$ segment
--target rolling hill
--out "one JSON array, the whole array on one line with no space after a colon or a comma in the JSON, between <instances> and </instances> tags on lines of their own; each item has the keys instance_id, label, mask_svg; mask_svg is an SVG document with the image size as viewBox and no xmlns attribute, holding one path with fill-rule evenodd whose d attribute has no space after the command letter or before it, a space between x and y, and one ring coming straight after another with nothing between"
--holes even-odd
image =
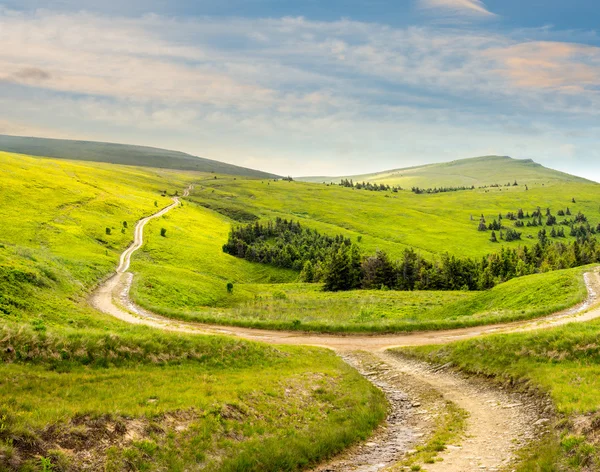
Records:
<instances>
[{"instance_id":1,"label":"rolling hill","mask_svg":"<svg viewBox=\"0 0 600 472\"><path fill-rule=\"evenodd\" d=\"M351 179L355 182L368 182L398 186L409 188L414 186L428 188L433 187L456 186L488 186L496 184L502 185L516 181L523 184L539 184L553 182L590 182L585 179L547 168L529 159L523 160L515 159L505 156L485 156L474 158L464 159L443 163L396 169L368 174L333 177L301 177L296 180L321 183L337 183L342 179Z\"/></svg>"},{"instance_id":2,"label":"rolling hill","mask_svg":"<svg viewBox=\"0 0 600 472\"><path fill-rule=\"evenodd\" d=\"M68 140L0 135L0 150L10 152L35 156L84 161L90 161L135 166L149 167L188 171L210 172L231 175L260 178L277 178L277 175L198 157L181 152L151 147L100 142Z\"/></svg>"},{"instance_id":3,"label":"rolling hill","mask_svg":"<svg viewBox=\"0 0 600 472\"><path fill-rule=\"evenodd\" d=\"M135 222L169 204L172 196L193 184L182 205L144 227L144 245L132 260L132 301L172 320L334 333L408 331L451 328L533 318L575 305L586 297L581 260L565 260L565 270L541 271L512 279L487 290L404 291L373 288L332 293L323 291L320 283L301 282L299 271L240 258L222 251L232 225L288 219L328 236L342 235L357 245L366 257L384 250L393 261L402 259L407 248L414 248L420 258L436 262L452 256L481 260L485 256L535 246L541 229L552 230L547 222L518 227L521 239L492 242L489 231L478 231L480 214L490 223L503 214L506 229L518 228L508 212L544 210L584 217L598 235L600 185L528 162L494 156L396 171L421 186L505 184L518 179L520 185L437 193L414 193L410 189L377 191L303 182L218 174L121 166L104 162L79 162L0 152L0 213L4 226L0 241L0 377L11 380L0 384L0 470L83 470L86 461L94 460L95 470L184 470L206 464L205 470L299 470L301 465L312 465L366 436L385 416L385 398L334 354L314 348L269 346L224 337L166 333L124 323L97 311L88 304L89 293L113 270L133 236ZM598 370L586 353L597 354L598 323L579 329L573 336L564 328L539 339L533 334L488 338L438 352L433 347L423 352L478 372L523 377L551 391L561 414L569 415L576 407L584 414L596 412ZM89 160L122 159L114 145L92 143ZM554 226L567 228L565 236L549 236L551 243L573 244L576 238L561 221ZM577 454L597 450L580 437ZM487 353L485 369L479 370L479 352ZM103 442L98 442L82 443L82 432ZM100 155L105 146L115 154ZM559 454L560 442L551 451Z\"/></svg>"}]
</instances>

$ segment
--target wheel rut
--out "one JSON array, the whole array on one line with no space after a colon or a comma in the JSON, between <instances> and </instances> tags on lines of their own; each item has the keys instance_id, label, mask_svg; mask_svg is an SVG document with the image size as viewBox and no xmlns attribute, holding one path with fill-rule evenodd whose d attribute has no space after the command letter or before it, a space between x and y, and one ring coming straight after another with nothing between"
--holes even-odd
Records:
<instances>
[{"instance_id":1,"label":"wheel rut","mask_svg":"<svg viewBox=\"0 0 600 472\"><path fill-rule=\"evenodd\" d=\"M173 203L151 216L141 219L135 227L134 241L122 254L115 274L100 285L90 297L90 303L98 310L132 324L140 324L164 330L184 333L229 335L272 344L309 345L333 349L349 364L385 393L390 405L388 418L368 441L350 448L334 460L315 468L313 472L346 471L371 472L383 470L411 470L400 465L413 453L415 448L425 442L435 425L436 420L450 401L468 414L465 434L458 444L452 444L438 454L438 461L427 465L422 469L431 472L463 472L477 470L500 471L513 460L515 451L540 434L546 426L547 419L541 417L542 408L534 402L476 379L469 378L445 368L434 368L428 364L405 359L387 350L396 347L447 343L489 334L527 331L600 318L600 308L596 307L600 290L600 278L596 269L584 275L589 297L585 302L569 310L536 320L462 329L394 335L326 335L209 325L172 320L147 311L135 305L128 296L134 275L128 271L133 253L143 245L143 229L148 222L165 214L180 205L179 197L173 197ZM191 185L182 196L189 195Z\"/></svg>"}]
</instances>

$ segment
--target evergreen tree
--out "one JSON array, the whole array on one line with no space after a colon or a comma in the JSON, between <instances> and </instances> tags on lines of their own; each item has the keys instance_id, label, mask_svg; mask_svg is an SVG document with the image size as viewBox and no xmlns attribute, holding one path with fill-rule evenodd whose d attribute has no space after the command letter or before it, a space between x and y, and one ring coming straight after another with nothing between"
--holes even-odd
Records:
<instances>
[{"instance_id":1,"label":"evergreen tree","mask_svg":"<svg viewBox=\"0 0 600 472\"><path fill-rule=\"evenodd\" d=\"M312 263L310 260L306 260L304 264L303 268L300 274L300 281L310 283L314 282L315 277L314 268Z\"/></svg>"}]
</instances>

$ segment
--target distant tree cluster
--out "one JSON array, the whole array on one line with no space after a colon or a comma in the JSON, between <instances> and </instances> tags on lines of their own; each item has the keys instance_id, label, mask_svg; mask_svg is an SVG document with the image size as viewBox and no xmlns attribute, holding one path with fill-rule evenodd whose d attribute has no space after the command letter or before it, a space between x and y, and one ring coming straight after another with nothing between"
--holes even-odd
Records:
<instances>
[{"instance_id":1,"label":"distant tree cluster","mask_svg":"<svg viewBox=\"0 0 600 472\"><path fill-rule=\"evenodd\" d=\"M416 194L434 194L450 192L462 191L471 190L475 190L475 186L468 187L466 186L459 187L442 187L426 188L428 189L417 187L412 187L412 192Z\"/></svg>"},{"instance_id":2,"label":"distant tree cluster","mask_svg":"<svg viewBox=\"0 0 600 472\"><path fill-rule=\"evenodd\" d=\"M396 186L390 187L389 185L366 182L358 183L360 182L355 182L351 179L342 179L339 185L343 187L352 188L359 190L380 191L388 191L397 192L402 190L402 187Z\"/></svg>"},{"instance_id":3,"label":"distant tree cluster","mask_svg":"<svg viewBox=\"0 0 600 472\"><path fill-rule=\"evenodd\" d=\"M480 189L493 188L499 188L503 186L506 187L510 187L517 186L519 185L516 179L512 184L509 182L503 185L499 184L492 184L488 186L485 186L479 187Z\"/></svg>"},{"instance_id":4,"label":"distant tree cluster","mask_svg":"<svg viewBox=\"0 0 600 472\"><path fill-rule=\"evenodd\" d=\"M525 246L512 249L502 248L500 252L490 254L479 259L461 258L445 254L431 260L423 258L413 249L406 249L399 260L392 260L383 250L367 257L362 254L359 246L342 236L330 237L321 235L317 231L302 227L300 223L279 219L265 224L256 223L232 229L227 243L223 247L224 252L247 260L300 270L300 280L307 282L322 282L325 291L339 291L357 289L424 290L484 290L516 277L600 262L600 245L597 240L584 230L572 243L552 242L545 228L538 233L538 241L530 248ZM509 228L502 237L506 240L517 238L516 231ZM564 231L553 227L556 237L564 237ZM493 230L491 238L498 238Z\"/></svg>"},{"instance_id":5,"label":"distant tree cluster","mask_svg":"<svg viewBox=\"0 0 600 472\"><path fill-rule=\"evenodd\" d=\"M508 212L505 216L499 213L498 218L487 224L484 215L481 215L477 229L482 232L491 230L494 234L490 238L491 242L496 242L500 239L509 242L521 239L522 234L514 229L505 227L502 220L508 220L514 222L514 228L532 227L553 228L548 232L543 232L548 236L554 238L564 238L566 234L564 227L570 228L569 235L577 238L581 240L587 240L590 236L600 233L600 223L595 227L590 225L586 216L581 212L571 218L566 218L572 216L571 210L567 207L566 210L559 210L554 216L550 208L543 210L538 206L531 214L520 209L516 213L512 212ZM565 218L560 221L556 216ZM557 229L554 226L563 226ZM499 231L499 237L495 233Z\"/></svg>"}]
</instances>

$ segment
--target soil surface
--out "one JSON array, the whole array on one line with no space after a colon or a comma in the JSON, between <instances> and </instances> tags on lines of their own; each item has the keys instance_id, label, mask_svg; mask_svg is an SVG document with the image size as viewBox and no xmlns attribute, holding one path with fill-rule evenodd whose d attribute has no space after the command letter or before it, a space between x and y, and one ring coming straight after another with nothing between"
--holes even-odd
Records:
<instances>
[{"instance_id":1,"label":"soil surface","mask_svg":"<svg viewBox=\"0 0 600 472\"><path fill-rule=\"evenodd\" d=\"M566 311L535 320L461 329L388 335L325 335L297 332L276 331L209 325L172 320L147 311L135 305L128 296L134 275L128 271L132 254L143 245L143 230L148 221L163 215L181 203L176 196L172 204L155 214L139 221L136 226L134 243L122 254L118 270L91 295L91 304L99 310L129 323L141 324L164 330L189 333L229 335L272 344L310 345L334 349L343 359L384 392L390 404L389 417L367 442L351 448L335 460L316 468L314 472L347 471L371 472L393 468L427 439L434 427L436 419L450 401L468 413L465 435L458 444L450 445L438 455L439 461L422 468L430 472L462 472L478 470L496 471L507 467L514 458L514 452L541 433L549 422L542 412L551 410L551 405L506 391L481 380L471 378L447 369L405 359L385 351L394 347L447 343L489 334L529 331L600 318L600 308L596 306L600 289L600 277L597 270L584 275L589 296L584 303Z\"/></svg>"}]
</instances>

